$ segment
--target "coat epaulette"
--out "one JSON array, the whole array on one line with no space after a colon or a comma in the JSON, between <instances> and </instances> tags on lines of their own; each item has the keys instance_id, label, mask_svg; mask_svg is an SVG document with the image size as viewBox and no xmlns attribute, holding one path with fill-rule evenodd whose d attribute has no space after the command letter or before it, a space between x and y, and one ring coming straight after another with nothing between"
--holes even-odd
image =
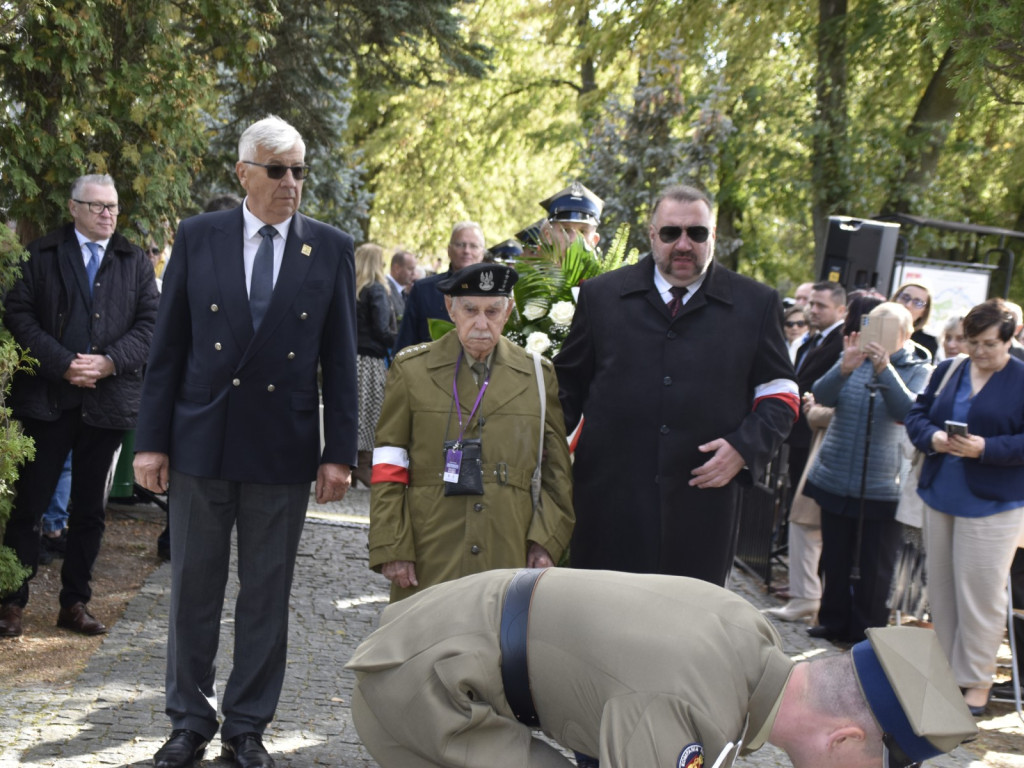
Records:
<instances>
[{"instance_id":1,"label":"coat epaulette","mask_svg":"<svg viewBox=\"0 0 1024 768\"><path fill-rule=\"evenodd\" d=\"M429 343L423 343L421 344L411 345L404 348L395 355L395 360L402 359L415 355L420 354L429 349L430 345Z\"/></svg>"}]
</instances>

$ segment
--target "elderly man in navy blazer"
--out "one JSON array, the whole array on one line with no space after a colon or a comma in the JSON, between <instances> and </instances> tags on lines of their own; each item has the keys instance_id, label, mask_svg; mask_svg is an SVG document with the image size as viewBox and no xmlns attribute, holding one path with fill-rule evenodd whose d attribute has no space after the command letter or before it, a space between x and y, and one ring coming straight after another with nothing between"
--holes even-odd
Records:
<instances>
[{"instance_id":1,"label":"elderly man in navy blazer","mask_svg":"<svg viewBox=\"0 0 1024 768\"><path fill-rule=\"evenodd\" d=\"M232 528L237 526L239 590L235 613L234 663L222 698L221 756L245 768L274 766L262 743L262 734L275 712L285 670L290 585L312 481L318 503L341 499L349 487L351 466L356 463L357 405L353 240L348 234L297 213L305 174L303 139L293 127L273 115L253 124L241 136L236 174L247 195L241 208L191 217L180 224L167 270L136 435L135 472L142 485L157 493L170 489L172 589L167 656L166 707L174 731L154 758L156 768L182 768L198 761L217 729L215 663ZM318 369L322 372L324 443L321 451Z\"/></svg>"}]
</instances>

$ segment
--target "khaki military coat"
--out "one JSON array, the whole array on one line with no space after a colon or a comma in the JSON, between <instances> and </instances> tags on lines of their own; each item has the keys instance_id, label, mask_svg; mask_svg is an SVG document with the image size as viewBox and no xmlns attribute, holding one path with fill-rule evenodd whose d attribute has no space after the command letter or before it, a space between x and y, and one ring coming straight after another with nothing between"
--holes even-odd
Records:
<instances>
[{"instance_id":1,"label":"khaki military coat","mask_svg":"<svg viewBox=\"0 0 1024 768\"><path fill-rule=\"evenodd\" d=\"M414 561L420 588L494 568L525 567L529 541L542 545L557 563L569 542L574 522L570 463L556 378L550 361L544 358L542 369L547 394L540 503L534 511L529 483L537 464L541 424L539 394L533 359L522 349L501 337L492 358L490 381L476 414L468 419L479 390L466 358L460 365L458 386L465 436L482 439L484 495L444 496L444 441L458 438L460 429L452 388L461 345L454 330L436 342L408 347L398 354L390 368L381 415L376 432L376 447L399 447L408 452L409 484L376 481L372 484L369 541L369 567L379 571L386 562L399 560ZM391 597L393 602L417 591L392 586Z\"/></svg>"},{"instance_id":2,"label":"khaki military coat","mask_svg":"<svg viewBox=\"0 0 1024 768\"><path fill-rule=\"evenodd\" d=\"M770 733L793 662L782 652L778 635L767 619L745 600L713 584L681 577L553 568L542 574L533 593L527 638L529 682L541 729L563 747L594 756L607 768L692 768L730 765L735 756L760 748ZM560 752L534 737L531 729L514 719L503 690L498 636L503 595L515 572L495 571L442 585L385 609L380 627L358 648L348 665L358 677L352 710L359 736L381 766L477 766L491 768L573 765Z\"/></svg>"}]
</instances>

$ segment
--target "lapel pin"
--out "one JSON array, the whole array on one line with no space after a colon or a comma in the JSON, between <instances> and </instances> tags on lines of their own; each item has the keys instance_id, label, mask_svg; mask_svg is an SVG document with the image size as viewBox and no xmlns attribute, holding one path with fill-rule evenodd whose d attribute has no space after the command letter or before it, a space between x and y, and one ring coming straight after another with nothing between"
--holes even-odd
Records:
<instances>
[{"instance_id":1,"label":"lapel pin","mask_svg":"<svg viewBox=\"0 0 1024 768\"><path fill-rule=\"evenodd\" d=\"M309 256L312 251L312 247L308 244L303 244L301 251L304 256Z\"/></svg>"}]
</instances>

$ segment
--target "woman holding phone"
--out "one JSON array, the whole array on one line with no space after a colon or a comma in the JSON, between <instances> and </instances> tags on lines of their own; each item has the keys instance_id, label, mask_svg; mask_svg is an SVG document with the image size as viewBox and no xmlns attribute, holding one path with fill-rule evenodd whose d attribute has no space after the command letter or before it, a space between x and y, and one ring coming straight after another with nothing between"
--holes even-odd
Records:
<instances>
[{"instance_id":1,"label":"woman holding phone","mask_svg":"<svg viewBox=\"0 0 1024 768\"><path fill-rule=\"evenodd\" d=\"M1009 354L1016 321L1000 299L991 299L972 308L963 321L967 360L949 359L938 366L930 384L906 417L906 427L913 444L926 455L917 491L925 503L925 538L928 588L934 626L970 710L977 716L984 715L1006 619L1006 578L1016 549L1024 510L1024 363ZM944 386L940 386L949 367L960 362Z\"/></svg>"}]
</instances>

